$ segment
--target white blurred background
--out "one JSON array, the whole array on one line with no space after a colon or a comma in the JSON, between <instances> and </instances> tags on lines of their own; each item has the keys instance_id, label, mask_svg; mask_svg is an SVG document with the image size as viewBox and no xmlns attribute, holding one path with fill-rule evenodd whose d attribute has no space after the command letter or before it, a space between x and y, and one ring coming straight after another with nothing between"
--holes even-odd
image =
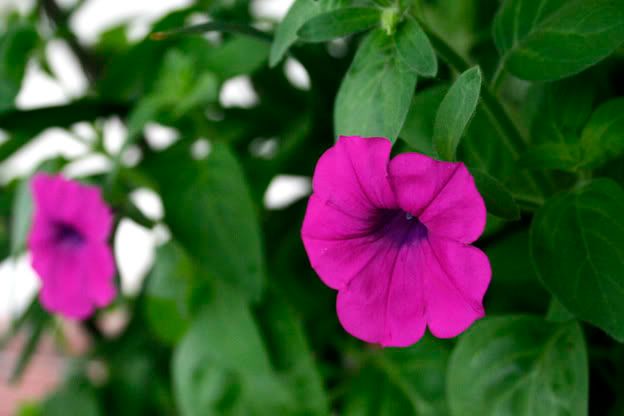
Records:
<instances>
[{"instance_id":1,"label":"white blurred background","mask_svg":"<svg viewBox=\"0 0 624 416\"><path fill-rule=\"evenodd\" d=\"M72 17L71 26L80 41L87 45L95 42L103 31L122 22L128 22L128 35L130 39L140 39L148 33L153 22L170 11L187 6L190 0L87 0ZM70 130L52 129L45 131L22 150L0 166L0 183L5 183L15 177L29 174L42 160L58 155L74 160L66 169L65 174L73 176L107 169L107 160L100 157L83 158L89 148L75 136L87 141L95 134L89 123L80 123ZM33 60L29 65L16 103L21 110L66 103L85 94L87 83L75 57L65 42L56 40L49 43L45 51L54 76L47 75ZM153 261L155 246L166 238L166 230L160 227L150 230L124 218L115 235L114 249L122 284L121 292L131 295L138 290ZM23 309L38 292L38 279L29 266L28 256L7 260L0 265L0 328ZM310 193L310 178L281 176L273 181L265 197L267 207L279 208ZM220 98L224 106L252 106L257 98L248 80L243 76L227 81ZM250 5L252 13L261 18L276 21L284 15L293 0L254 0ZM112 154L119 151L127 130L119 118L110 118L104 122L104 134L106 149ZM131 196L145 214L154 219L162 219L163 211L158 195L146 189L140 189ZM146 126L145 135L150 144L165 146L176 140L177 131L153 123ZM295 86L304 89L309 88L309 80L303 66L290 59L286 66L287 76ZM0 0L0 15L16 10L25 13L34 6L34 0ZM72 6L76 0L57 0L61 6ZM7 139L0 127L0 142Z\"/></svg>"}]
</instances>

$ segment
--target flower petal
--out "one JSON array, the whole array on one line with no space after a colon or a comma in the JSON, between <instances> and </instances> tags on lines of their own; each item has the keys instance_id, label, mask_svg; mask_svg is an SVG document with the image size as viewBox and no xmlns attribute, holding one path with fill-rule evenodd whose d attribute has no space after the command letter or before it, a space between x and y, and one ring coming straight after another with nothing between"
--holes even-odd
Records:
<instances>
[{"instance_id":1,"label":"flower petal","mask_svg":"<svg viewBox=\"0 0 624 416\"><path fill-rule=\"evenodd\" d=\"M391 143L387 139L379 138L343 137L339 138L338 142L322 155L317 164L313 179L313 191L316 196L334 205L345 212L349 212L354 216L365 218L373 208L396 208L396 200L389 183L387 170L391 148Z\"/></svg>"},{"instance_id":2,"label":"flower petal","mask_svg":"<svg viewBox=\"0 0 624 416\"><path fill-rule=\"evenodd\" d=\"M32 266L42 280L42 286L40 294L41 304L49 311L59 313L69 318L78 319L85 319L93 313L94 306L85 292L87 282L84 278L83 266L76 253L68 253L54 247L42 248L32 252Z\"/></svg>"},{"instance_id":3,"label":"flower petal","mask_svg":"<svg viewBox=\"0 0 624 416\"><path fill-rule=\"evenodd\" d=\"M51 221L59 221L76 227L85 238L104 241L108 238L113 222L113 215L101 195L101 190L94 186L83 185L78 182L66 179L60 175L50 175L42 173L37 173L32 180L32 188L35 201L34 239L38 240L44 237L38 229L41 225Z\"/></svg>"},{"instance_id":4,"label":"flower petal","mask_svg":"<svg viewBox=\"0 0 624 416\"><path fill-rule=\"evenodd\" d=\"M116 289L113 281L116 271L114 260L111 249L105 243L93 243L84 248L83 261L87 262L85 269L88 282L88 293L91 300L97 307L103 307L108 305L116 297Z\"/></svg>"},{"instance_id":5,"label":"flower petal","mask_svg":"<svg viewBox=\"0 0 624 416\"><path fill-rule=\"evenodd\" d=\"M470 243L476 240L482 233L486 223L486 211L484 202L475 185L471 175L463 163L438 161L417 153L405 153L395 157L390 163L389 170L391 182L401 208L415 216L424 224L431 233L465 243Z\"/></svg>"},{"instance_id":6,"label":"flower petal","mask_svg":"<svg viewBox=\"0 0 624 416\"><path fill-rule=\"evenodd\" d=\"M71 249L50 244L46 245L41 244L34 247L32 251L32 266L40 277L42 282L40 297L42 305L48 310L75 319L86 319L92 314L95 308L105 306L112 301L116 293L113 283L115 268L110 248L103 243L90 243L83 247Z\"/></svg>"},{"instance_id":7,"label":"flower petal","mask_svg":"<svg viewBox=\"0 0 624 416\"><path fill-rule=\"evenodd\" d=\"M369 222L345 213L329 202L321 199L314 194L309 199L307 209L302 228L302 240L312 266L325 284L334 289L340 289L362 270L368 262L370 255L367 250L374 237L368 235L368 229L372 226Z\"/></svg>"},{"instance_id":8,"label":"flower petal","mask_svg":"<svg viewBox=\"0 0 624 416\"><path fill-rule=\"evenodd\" d=\"M401 246L390 240L382 240L376 247L376 252L372 254L370 263L338 294L337 309L339 320L347 332L356 337L371 343L378 343L382 345L399 347L412 345L422 337L426 328L423 277L423 270L420 266L422 253L418 244Z\"/></svg>"},{"instance_id":9,"label":"flower petal","mask_svg":"<svg viewBox=\"0 0 624 416\"><path fill-rule=\"evenodd\" d=\"M476 320L484 316L482 302L491 278L491 270L488 258L482 251L477 248L434 236L430 235L427 240L427 244L423 244L426 271L425 288L427 307L427 323L431 332L438 338L448 338L456 336L465 330Z\"/></svg>"}]
</instances>

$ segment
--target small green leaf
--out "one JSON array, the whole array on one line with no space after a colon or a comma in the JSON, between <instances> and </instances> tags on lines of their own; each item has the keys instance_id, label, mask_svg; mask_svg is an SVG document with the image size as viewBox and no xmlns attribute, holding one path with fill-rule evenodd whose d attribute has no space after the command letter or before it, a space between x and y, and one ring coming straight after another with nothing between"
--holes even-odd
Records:
<instances>
[{"instance_id":1,"label":"small green leaf","mask_svg":"<svg viewBox=\"0 0 624 416\"><path fill-rule=\"evenodd\" d=\"M546 315L546 319L552 322L566 322L574 319L574 315L569 312L561 303L554 298L552 298Z\"/></svg>"},{"instance_id":2,"label":"small green leaf","mask_svg":"<svg viewBox=\"0 0 624 416\"><path fill-rule=\"evenodd\" d=\"M624 0L510 0L502 3L501 9L495 19L493 28L495 42L507 70L522 79L550 81L559 79L575 74L605 58L624 42Z\"/></svg>"},{"instance_id":3,"label":"small green leaf","mask_svg":"<svg viewBox=\"0 0 624 416\"><path fill-rule=\"evenodd\" d=\"M434 77L437 73L437 59L433 48L426 34L415 19L408 19L399 25L394 36L395 44L399 55L410 68L419 75L426 77Z\"/></svg>"},{"instance_id":4,"label":"small green leaf","mask_svg":"<svg viewBox=\"0 0 624 416\"><path fill-rule=\"evenodd\" d=\"M285 17L277 28L270 52L269 63L270 67L275 67L282 59L290 47L297 39L297 33L303 24L322 11L319 2L311 0L295 0Z\"/></svg>"},{"instance_id":5,"label":"small green leaf","mask_svg":"<svg viewBox=\"0 0 624 416\"><path fill-rule=\"evenodd\" d=\"M624 190L612 180L600 179L588 183L572 191L560 194L547 201L534 218L531 231L531 248L532 256L540 278L544 285L563 306L577 317L598 326L620 342L624 341L624 322L621 318L624 314L624 240Z\"/></svg>"},{"instance_id":6,"label":"small green leaf","mask_svg":"<svg viewBox=\"0 0 624 416\"><path fill-rule=\"evenodd\" d=\"M68 385L50 396L43 402L40 416L61 416L66 415L69 409L71 409L71 413L83 416L100 416L102 414L95 396L89 389L76 385Z\"/></svg>"},{"instance_id":7,"label":"small green leaf","mask_svg":"<svg viewBox=\"0 0 624 416\"><path fill-rule=\"evenodd\" d=\"M624 151L624 98L618 98L606 102L599 107L592 115L588 123L583 130L581 137L580 145L583 155L583 167L588 168L594 168L603 164L621 155Z\"/></svg>"},{"instance_id":8,"label":"small green leaf","mask_svg":"<svg viewBox=\"0 0 624 416\"><path fill-rule=\"evenodd\" d=\"M22 180L19 184L15 193L13 203L13 210L11 232L11 253L14 257L24 251L26 247L27 236L31 225L33 210L33 203L30 184L30 177Z\"/></svg>"},{"instance_id":9,"label":"small green leaf","mask_svg":"<svg viewBox=\"0 0 624 416\"><path fill-rule=\"evenodd\" d=\"M510 220L516 220L520 218L520 210L509 190L501 183L496 179L479 169L470 169L470 172L473 176L478 189L484 199L487 208L487 212L500 218Z\"/></svg>"},{"instance_id":10,"label":"small green leaf","mask_svg":"<svg viewBox=\"0 0 624 416\"><path fill-rule=\"evenodd\" d=\"M298 37L305 42L323 42L369 29L379 24L380 18L380 10L375 8L353 7L339 9L322 14L315 17L306 22L297 33Z\"/></svg>"},{"instance_id":11,"label":"small green leaf","mask_svg":"<svg viewBox=\"0 0 624 416\"><path fill-rule=\"evenodd\" d=\"M552 415L586 416L588 412L588 364L585 343L580 327L575 323L557 324L548 322L541 318L529 316L506 316L486 319L478 322L462 336L451 356L448 372L447 395L452 415L459 416L474 415L487 416L510 415L519 416Z\"/></svg>"},{"instance_id":12,"label":"small green leaf","mask_svg":"<svg viewBox=\"0 0 624 416\"><path fill-rule=\"evenodd\" d=\"M336 100L334 113L335 135L384 136L394 142L401 130L407 114L416 84L417 77L398 56L391 37L387 36L380 28L368 35L359 47L355 57L340 87Z\"/></svg>"},{"instance_id":13,"label":"small green leaf","mask_svg":"<svg viewBox=\"0 0 624 416\"><path fill-rule=\"evenodd\" d=\"M451 87L441 103L436 116L434 127L434 134L433 139L434 147L441 158L445 160L455 160L457 147L463 134L475 112L479 98L481 85L481 72L479 67L473 67L460 75Z\"/></svg>"}]
</instances>

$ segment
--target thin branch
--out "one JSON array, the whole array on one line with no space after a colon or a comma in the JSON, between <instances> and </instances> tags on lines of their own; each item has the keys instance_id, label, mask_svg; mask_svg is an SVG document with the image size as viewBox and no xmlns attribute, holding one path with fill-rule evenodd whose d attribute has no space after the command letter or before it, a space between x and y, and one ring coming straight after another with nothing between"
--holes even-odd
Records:
<instances>
[{"instance_id":1,"label":"thin branch","mask_svg":"<svg viewBox=\"0 0 624 416\"><path fill-rule=\"evenodd\" d=\"M84 48L69 27L69 15L60 8L54 0L40 0L40 4L41 8L59 34L66 40L69 46L77 58L85 74L90 81L94 81L98 77L100 70L96 57L88 50Z\"/></svg>"}]
</instances>

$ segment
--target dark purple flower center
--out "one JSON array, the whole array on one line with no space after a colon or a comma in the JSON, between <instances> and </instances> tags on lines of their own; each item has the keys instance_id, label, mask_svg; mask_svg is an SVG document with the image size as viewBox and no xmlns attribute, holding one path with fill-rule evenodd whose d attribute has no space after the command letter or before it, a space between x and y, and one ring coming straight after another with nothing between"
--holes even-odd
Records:
<instances>
[{"instance_id":1,"label":"dark purple flower center","mask_svg":"<svg viewBox=\"0 0 624 416\"><path fill-rule=\"evenodd\" d=\"M59 244L64 246L68 246L73 247L81 245L84 241L84 237L78 229L72 225L62 222L58 222L54 224L54 240Z\"/></svg>"},{"instance_id":2,"label":"dark purple flower center","mask_svg":"<svg viewBox=\"0 0 624 416\"><path fill-rule=\"evenodd\" d=\"M400 209L381 209L374 220L373 233L381 237L389 239L399 245L413 244L427 237L428 232L426 226L416 217L411 214Z\"/></svg>"}]
</instances>

